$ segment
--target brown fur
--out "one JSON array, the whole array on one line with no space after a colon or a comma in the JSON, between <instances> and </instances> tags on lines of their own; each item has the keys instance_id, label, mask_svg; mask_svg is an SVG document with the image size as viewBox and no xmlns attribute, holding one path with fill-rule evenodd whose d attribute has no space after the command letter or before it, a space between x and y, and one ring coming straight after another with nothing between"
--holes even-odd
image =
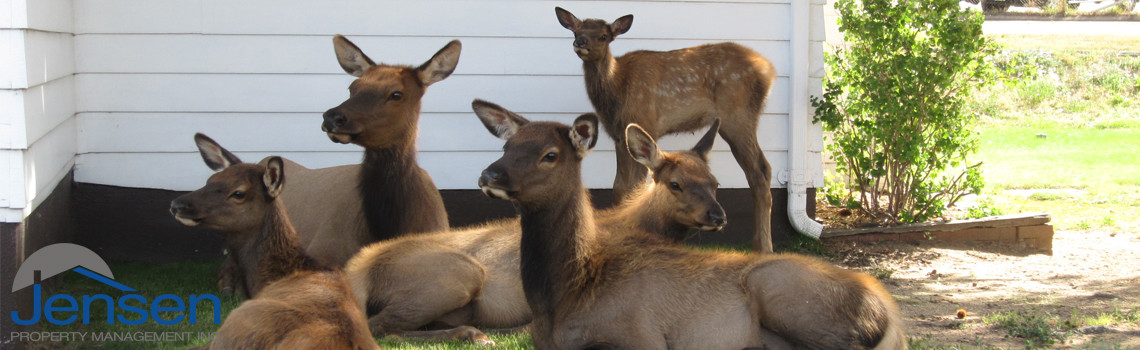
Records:
<instances>
[{"instance_id":1,"label":"brown fur","mask_svg":"<svg viewBox=\"0 0 1140 350\"><path fill-rule=\"evenodd\" d=\"M256 296L231 312L207 348L216 349L380 349L367 331L367 324L343 275L337 270L324 267L305 255L283 205L277 199L284 184L281 158L271 157L265 166L245 164L205 135L198 134L195 138L207 165L219 172L210 177L205 187L180 197L172 202L171 211L180 222L191 225L200 225L222 231L240 266L253 266L244 271L246 288Z\"/></svg>"},{"instance_id":2,"label":"brown fur","mask_svg":"<svg viewBox=\"0 0 1140 350\"><path fill-rule=\"evenodd\" d=\"M461 45L458 41L452 41L419 67L376 64L345 37L337 35L333 40L339 63L347 73L359 77L349 86L350 98L325 113L322 128L333 142L356 144L365 148L363 164L316 169L310 169L286 160L286 172L293 184L283 197L286 207L293 215L294 224L301 234L300 241L306 252L319 262L331 266L343 266L363 245L408 234L439 231L448 229L448 221L442 199L430 176L416 162L415 145L421 100L428 86L449 76L458 61ZM223 273L220 283L224 291L231 278Z\"/></svg>"},{"instance_id":3,"label":"brown fur","mask_svg":"<svg viewBox=\"0 0 1140 350\"><path fill-rule=\"evenodd\" d=\"M510 130L503 157L491 164L479 179L485 194L515 202L521 214L520 268L523 288L534 315L531 330L536 346L545 349L617 348L696 349L784 348L833 349L906 348L896 304L878 282L864 274L848 271L811 258L793 255L762 255L691 250L662 240L641 230L608 228L598 224L581 181L581 156L597 136L597 117L587 113L570 126L542 121L496 127Z\"/></svg>"},{"instance_id":4,"label":"brown fur","mask_svg":"<svg viewBox=\"0 0 1140 350\"><path fill-rule=\"evenodd\" d=\"M518 244L520 237L518 218L495 221L460 230L424 235L404 237L367 246L346 265L346 273L362 309L367 311L374 336L389 334L433 338L460 338L486 343L486 336L471 336L472 327L460 327L450 330L423 332L414 331L427 326L447 328L461 326L500 328L520 327L530 322L531 314L524 296L520 279ZM713 130L692 150L673 154L657 152L654 144L653 150L660 161L654 167L654 179L621 205L601 213L601 225L609 227L632 227L680 240L694 229L719 230L724 224L723 211L715 200L716 180L708 169L706 157L717 131ZM476 100L472 106L483 118L500 118L513 113L489 102ZM673 183L686 191L672 190Z\"/></svg>"},{"instance_id":5,"label":"brown fur","mask_svg":"<svg viewBox=\"0 0 1140 350\"><path fill-rule=\"evenodd\" d=\"M745 174L754 197L755 221L754 249L760 252L772 252L770 225L771 197L771 168L757 142L756 135L760 113L776 75L775 70L769 61L754 51L734 43L719 43L665 52L649 51L633 51L615 59L608 46L618 36L627 32L632 25L633 15L623 16L611 24L599 19L580 20L568 11L556 7L556 14L560 24L574 33L574 50L582 60L588 95L606 131L615 141L617 148L617 176L614 183L615 197L619 203L645 178L647 169L634 161L625 150L624 131L628 124L638 123L652 138L695 130L712 123L715 118L722 118L724 126L719 130Z\"/></svg>"}]
</instances>

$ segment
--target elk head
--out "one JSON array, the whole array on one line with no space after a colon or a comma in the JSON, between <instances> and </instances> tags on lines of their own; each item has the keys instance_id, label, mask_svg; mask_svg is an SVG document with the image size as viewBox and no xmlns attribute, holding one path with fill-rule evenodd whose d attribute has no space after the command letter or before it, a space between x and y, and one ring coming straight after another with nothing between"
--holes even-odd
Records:
<instances>
[{"instance_id":1,"label":"elk head","mask_svg":"<svg viewBox=\"0 0 1140 350\"><path fill-rule=\"evenodd\" d=\"M346 73L358 78L349 85L350 97L338 106L328 110L323 115L322 129L332 141L339 143L352 143L368 148L390 148L414 144L414 137L422 98L428 86L446 78L455 70L462 46L458 40L451 41L426 62L418 67L376 64L355 45L343 36L337 34L333 39L335 52L339 63Z\"/></svg>"},{"instance_id":2,"label":"elk head","mask_svg":"<svg viewBox=\"0 0 1140 350\"><path fill-rule=\"evenodd\" d=\"M271 157L265 166L243 163L233 154L208 137L200 133L195 135L195 141L202 157L207 166L216 171L207 181L205 186L197 190L179 197L171 202L170 212L181 223L188 226L201 226L224 231L237 231L254 230L261 227L266 212L272 208L273 202L281 193L284 183L283 163L280 157Z\"/></svg>"},{"instance_id":3,"label":"elk head","mask_svg":"<svg viewBox=\"0 0 1140 350\"><path fill-rule=\"evenodd\" d=\"M479 179L479 186L488 197L512 200L531 200L542 197L557 196L572 187L567 183L580 183L580 162L596 144L598 133L598 117L592 113L583 114L570 126L554 122L531 122L516 114L490 102L475 100L471 105L485 126L493 135L507 141L504 147L504 155L485 169Z\"/></svg>"},{"instance_id":4,"label":"elk head","mask_svg":"<svg viewBox=\"0 0 1140 350\"><path fill-rule=\"evenodd\" d=\"M567 10L556 6L555 10L558 21L565 28L572 31L574 35L573 47L576 54L584 61L594 61L610 56L609 44L619 35L624 34L630 29L633 19L633 15L626 15L619 18L611 24L599 19L591 19L581 20Z\"/></svg>"},{"instance_id":5,"label":"elk head","mask_svg":"<svg viewBox=\"0 0 1140 350\"><path fill-rule=\"evenodd\" d=\"M668 200L660 200L656 202L674 206L660 212L673 214L672 221L680 223L706 231L721 230L727 222L725 212L716 199L717 181L707 166L708 158L721 122L717 118L703 138L690 150L676 153L665 153L660 151L654 140L646 131L636 124L627 125L625 141L632 158L649 169L655 186L668 186L668 191L655 192L672 197Z\"/></svg>"}]
</instances>

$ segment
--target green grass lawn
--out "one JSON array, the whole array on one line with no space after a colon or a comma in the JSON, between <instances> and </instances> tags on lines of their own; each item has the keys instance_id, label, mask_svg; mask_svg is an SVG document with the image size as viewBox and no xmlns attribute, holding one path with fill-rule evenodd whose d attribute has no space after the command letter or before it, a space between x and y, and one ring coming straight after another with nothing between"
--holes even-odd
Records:
<instances>
[{"instance_id":1,"label":"green grass lawn","mask_svg":"<svg viewBox=\"0 0 1140 350\"><path fill-rule=\"evenodd\" d=\"M161 325L151 318L139 325L127 325L117 321L109 326L105 321L106 308L99 302L92 303L91 324L81 325L81 319L70 325L60 326L48 325L43 332L80 332L86 335L86 341L35 342L31 347L37 349L181 349L205 345L212 334L219 326L212 323L213 310L210 302L205 302L197 312L198 324L191 325L185 322L173 325ZM220 265L220 261L196 261L162 264L130 263L110 263L116 281L137 289L137 293L149 300L163 294L173 294L179 296L210 294L218 294L213 278ZM127 294L75 273L67 272L44 288L44 297L56 294L83 295L106 294L114 298ZM454 342L430 342L389 337L376 340L385 349L482 349L476 345ZM529 334L511 334L489 334L500 348L509 349L534 348ZM126 334L139 339L173 333L185 338L172 341L134 340L112 341L92 341L95 334ZM245 299L240 297L218 296L221 301L222 320ZM171 319L181 313L163 313L158 314L165 319ZM138 314L128 314L127 320L139 320ZM160 304L164 306L174 306L173 302ZM128 306L142 306L130 302Z\"/></svg>"},{"instance_id":2,"label":"green grass lawn","mask_svg":"<svg viewBox=\"0 0 1140 350\"><path fill-rule=\"evenodd\" d=\"M1140 214L1140 129L1114 129L1082 128L1059 125L1029 126L1003 123L986 128L982 133L982 144L978 158L986 163L983 168L987 183L986 194L1006 213L1042 211L1050 213L1057 228L1065 230L1111 227L1136 231Z\"/></svg>"}]
</instances>

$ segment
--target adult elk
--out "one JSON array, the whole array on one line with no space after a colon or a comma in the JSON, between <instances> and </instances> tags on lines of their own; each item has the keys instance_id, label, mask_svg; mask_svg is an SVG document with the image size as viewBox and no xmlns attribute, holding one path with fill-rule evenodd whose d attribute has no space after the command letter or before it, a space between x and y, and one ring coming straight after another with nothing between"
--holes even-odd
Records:
<instances>
[{"instance_id":1,"label":"adult elk","mask_svg":"<svg viewBox=\"0 0 1140 350\"><path fill-rule=\"evenodd\" d=\"M367 311L374 336L393 335L434 339L463 339L490 345L490 339L473 327L512 328L525 325L533 318L523 292L520 277L519 252L520 228L518 218L513 218L448 232L404 237L367 246L346 265L346 273L362 309ZM640 149L652 150L652 160L647 162L653 174L653 181L644 185L622 204L599 213L601 225L612 228L634 228L680 240L694 229L717 230L726 224L723 210L715 200L716 180L706 164L716 133L715 122L713 128L689 151L673 153L658 152L652 139L638 137ZM490 125L504 118L525 119L493 103L477 100L472 105L476 113ZM429 325L439 330L418 331Z\"/></svg>"},{"instance_id":2,"label":"adult elk","mask_svg":"<svg viewBox=\"0 0 1140 350\"><path fill-rule=\"evenodd\" d=\"M598 224L580 177L582 157L596 144L598 120L594 114L579 116L573 125L508 118L486 127L497 135L508 135L503 156L485 169L478 182L486 195L515 202L521 216L520 265L523 290L535 316L530 329L536 345L543 349L732 349L755 348L862 349L902 349L907 347L898 310L889 294L872 276L848 271L805 256L698 251L662 241L653 235L633 229L613 230ZM648 147L649 134L632 125L627 146L634 159L652 163L655 148Z\"/></svg>"},{"instance_id":3,"label":"adult elk","mask_svg":"<svg viewBox=\"0 0 1140 350\"><path fill-rule=\"evenodd\" d=\"M205 163L218 173L211 176L203 188L177 198L171 204L171 213L184 225L209 227L224 232L227 246L244 269L242 274L246 288L254 297L232 311L206 348L225 349L261 349L276 348L299 349L379 349L367 330L364 314L357 306L346 279L338 270L323 266L305 254L298 242L297 235L279 198L286 179L282 158L270 157L264 165L246 164L205 135L197 134L195 140Z\"/></svg>"},{"instance_id":4,"label":"adult elk","mask_svg":"<svg viewBox=\"0 0 1140 350\"><path fill-rule=\"evenodd\" d=\"M421 101L427 87L448 77L457 65L461 49L460 41L450 42L419 67L396 65L376 64L355 45L339 34L333 38L334 49L340 65L348 74L358 77L349 87L350 96L346 101L324 113L322 127L332 141L340 143L354 143L365 148L363 164L316 169L309 169L286 159L286 171L293 185L282 197L288 210L293 214L293 220L307 253L319 262L331 266L343 266L363 245L407 234L439 231L448 229L448 220L441 197L429 175L417 165L415 144ZM221 282L224 291L233 282L224 272Z\"/></svg>"},{"instance_id":5,"label":"adult elk","mask_svg":"<svg viewBox=\"0 0 1140 350\"><path fill-rule=\"evenodd\" d=\"M636 123L652 137L692 131L712 123L715 118L721 118L723 123L720 132L745 174L753 196L755 215L754 249L761 252L772 252L770 216L772 201L770 190L771 182L771 168L758 144L756 133L760 114L776 74L772 64L758 53L735 43L719 43L665 52L649 51L633 51L615 59L609 46L616 37L630 31L633 15L622 16L611 24L599 19L580 20L567 10L555 7L558 22L574 34L574 52L582 59L587 93L606 131L615 141L617 157L617 175L614 182L614 196L620 203L636 185L644 181L647 169L634 161L625 149L627 143L622 138L627 124Z\"/></svg>"}]
</instances>

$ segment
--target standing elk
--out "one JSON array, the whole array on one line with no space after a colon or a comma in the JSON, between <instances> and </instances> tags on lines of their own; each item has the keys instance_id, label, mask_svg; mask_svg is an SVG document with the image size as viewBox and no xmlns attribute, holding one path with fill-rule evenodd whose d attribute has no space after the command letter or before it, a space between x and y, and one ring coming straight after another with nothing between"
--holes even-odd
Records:
<instances>
[{"instance_id":1,"label":"standing elk","mask_svg":"<svg viewBox=\"0 0 1140 350\"><path fill-rule=\"evenodd\" d=\"M442 199L430 176L417 164L415 143L421 102L427 87L448 77L457 65L461 49L460 41L451 41L426 62L417 67L396 65L376 64L355 45L343 36L337 35L333 40L335 52L341 67L349 74L358 78L349 86L350 98L324 113L322 127L332 142L353 143L365 148L363 164L314 169L309 169L291 161L285 160L287 172L293 185L282 197L288 210L293 214L302 245L308 254L321 263L330 266L342 266L366 244L407 234L441 231L448 229L448 220ZM225 291L233 285L232 260L227 260L219 283Z\"/></svg>"},{"instance_id":2,"label":"standing elk","mask_svg":"<svg viewBox=\"0 0 1140 350\"><path fill-rule=\"evenodd\" d=\"M488 337L473 327L514 328L527 324L532 317L521 286L519 256L520 227L518 218L501 220L465 229L426 235L416 235L370 244L347 263L345 271L362 310L366 310L373 336L393 335L433 339L463 339L482 344L493 344ZM644 185L622 204L599 213L601 225L613 228L635 228L679 241L694 229L718 230L726 224L723 210L715 198L717 182L707 165L707 156L713 144L718 124L714 122L712 129L689 151L674 153L653 152L653 160L646 163L653 172L653 181ZM472 103L474 111L481 119L496 120L522 117L493 103L477 100ZM639 139L643 148L657 148L652 139ZM429 325L440 330L418 331Z\"/></svg>"},{"instance_id":3,"label":"standing elk","mask_svg":"<svg viewBox=\"0 0 1140 350\"><path fill-rule=\"evenodd\" d=\"M573 51L582 59L587 93L606 131L615 141L617 157L617 175L614 182L614 197L619 204L645 178L647 169L633 160L625 149L626 141L622 139L627 125L635 122L652 137L693 131L709 124L716 118L721 118L723 123L720 133L745 174L753 196L755 215L754 249L760 252L772 252L770 216L772 203L771 192L771 168L758 143L756 134L760 114L776 74L772 64L759 54L736 43L719 43L665 52L649 51L633 51L615 59L609 46L616 37L630 31L633 15L622 16L611 24L599 19L580 20L568 11L556 7L556 15L560 24L574 33Z\"/></svg>"},{"instance_id":4,"label":"standing elk","mask_svg":"<svg viewBox=\"0 0 1140 350\"><path fill-rule=\"evenodd\" d=\"M485 169L478 181L487 196L513 201L520 213L520 266L523 291L534 315L530 333L539 349L732 349L755 348L860 349L906 349L899 311L888 292L871 276L842 269L810 257L779 254L762 255L691 250L635 229L609 229L598 223L581 179L581 160L597 141L598 117L585 113L570 126L551 122L529 122L520 118L484 121L493 134L507 137L503 156ZM634 159L653 164L656 148L648 146L652 136L636 125L630 125L626 148Z\"/></svg>"},{"instance_id":5,"label":"standing elk","mask_svg":"<svg viewBox=\"0 0 1140 350\"><path fill-rule=\"evenodd\" d=\"M178 221L189 226L202 226L223 231L228 249L243 269L242 274L246 289L254 296L229 314L206 349L379 349L368 331L365 316L358 307L347 281L339 270L324 266L304 254L280 197L285 181L284 163L280 157L271 157L262 165L246 164L205 135L197 134L195 140L205 163L218 173L211 176L204 187L172 201L170 211Z\"/></svg>"}]
</instances>

